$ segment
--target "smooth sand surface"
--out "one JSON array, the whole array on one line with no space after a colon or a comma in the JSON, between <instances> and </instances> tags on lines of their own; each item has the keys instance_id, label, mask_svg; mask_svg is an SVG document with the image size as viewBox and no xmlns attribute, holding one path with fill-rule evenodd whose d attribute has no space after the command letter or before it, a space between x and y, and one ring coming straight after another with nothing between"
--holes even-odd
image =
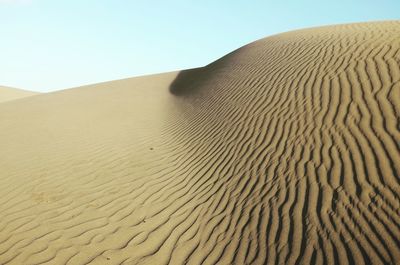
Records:
<instances>
[{"instance_id":1,"label":"smooth sand surface","mask_svg":"<svg viewBox=\"0 0 400 265\"><path fill-rule=\"evenodd\" d=\"M10 101L14 100L31 96L38 94L38 93L30 91L23 90L19 89L2 86L0 86L0 103L3 102Z\"/></svg>"},{"instance_id":2,"label":"smooth sand surface","mask_svg":"<svg viewBox=\"0 0 400 265\"><path fill-rule=\"evenodd\" d=\"M51 93L0 104L0 264L386 264L399 264L400 255L400 21L331 26L295 31L262 39L239 49L203 68L116 81Z\"/></svg>"}]
</instances>

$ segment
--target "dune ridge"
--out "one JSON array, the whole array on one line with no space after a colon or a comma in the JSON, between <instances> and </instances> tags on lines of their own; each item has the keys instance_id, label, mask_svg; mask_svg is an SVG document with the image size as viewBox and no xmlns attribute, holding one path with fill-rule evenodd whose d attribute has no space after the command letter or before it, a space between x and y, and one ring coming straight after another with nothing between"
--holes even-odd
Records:
<instances>
[{"instance_id":1,"label":"dune ridge","mask_svg":"<svg viewBox=\"0 0 400 265\"><path fill-rule=\"evenodd\" d=\"M2 86L0 86L0 103L3 102L10 101L14 100L31 96L38 94L39 93L35 92L19 89Z\"/></svg>"},{"instance_id":2,"label":"dune ridge","mask_svg":"<svg viewBox=\"0 0 400 265\"><path fill-rule=\"evenodd\" d=\"M339 25L301 30L275 35L249 44L202 68L116 81L46 94L0 105L0 169L0 264L397 264L400 255L400 21L388 21Z\"/></svg>"}]
</instances>

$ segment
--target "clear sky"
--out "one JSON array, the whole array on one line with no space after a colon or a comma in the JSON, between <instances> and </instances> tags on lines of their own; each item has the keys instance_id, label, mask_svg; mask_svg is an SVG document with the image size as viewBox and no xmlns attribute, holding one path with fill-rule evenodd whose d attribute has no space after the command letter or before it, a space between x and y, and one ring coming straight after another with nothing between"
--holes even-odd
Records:
<instances>
[{"instance_id":1,"label":"clear sky","mask_svg":"<svg viewBox=\"0 0 400 265\"><path fill-rule=\"evenodd\" d=\"M171 0L167 1L99 0L0 0L0 85L45 92L88 84L135 76L203 66L215 60L231 51L257 39L277 33L300 28L322 25L377 20L400 19L400 0L344 0L326 1L276 0L272 1L218 0L185 1Z\"/></svg>"}]
</instances>

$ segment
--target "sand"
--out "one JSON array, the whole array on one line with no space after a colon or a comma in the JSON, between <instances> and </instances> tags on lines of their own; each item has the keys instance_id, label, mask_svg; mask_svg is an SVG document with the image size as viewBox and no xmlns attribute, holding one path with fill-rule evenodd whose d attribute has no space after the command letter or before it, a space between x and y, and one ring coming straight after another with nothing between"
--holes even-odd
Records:
<instances>
[{"instance_id":1,"label":"sand","mask_svg":"<svg viewBox=\"0 0 400 265\"><path fill-rule=\"evenodd\" d=\"M122 80L49 93L0 104L0 264L397 264L400 256L400 21L393 21L330 26L294 31L265 38L245 46L202 68Z\"/></svg>"},{"instance_id":2,"label":"sand","mask_svg":"<svg viewBox=\"0 0 400 265\"><path fill-rule=\"evenodd\" d=\"M38 93L30 91L23 90L19 89L2 86L0 86L0 103L3 102L10 101L14 100L31 96L38 94Z\"/></svg>"}]
</instances>

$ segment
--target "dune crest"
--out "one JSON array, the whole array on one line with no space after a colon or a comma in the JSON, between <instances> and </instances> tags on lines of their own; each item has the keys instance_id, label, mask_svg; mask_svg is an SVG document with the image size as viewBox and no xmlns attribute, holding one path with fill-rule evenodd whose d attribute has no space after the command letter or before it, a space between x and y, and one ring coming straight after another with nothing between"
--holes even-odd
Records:
<instances>
[{"instance_id":1,"label":"dune crest","mask_svg":"<svg viewBox=\"0 0 400 265\"><path fill-rule=\"evenodd\" d=\"M393 21L330 26L289 32L269 37L247 45L203 68L116 81L46 94L7 104L0 104L0 169L0 264L396 264L400 257L400 21Z\"/></svg>"},{"instance_id":2,"label":"dune crest","mask_svg":"<svg viewBox=\"0 0 400 265\"><path fill-rule=\"evenodd\" d=\"M23 90L19 89L1 86L0 87L0 103L3 102L10 101L14 100L31 96L38 94L38 93L30 91Z\"/></svg>"}]
</instances>

